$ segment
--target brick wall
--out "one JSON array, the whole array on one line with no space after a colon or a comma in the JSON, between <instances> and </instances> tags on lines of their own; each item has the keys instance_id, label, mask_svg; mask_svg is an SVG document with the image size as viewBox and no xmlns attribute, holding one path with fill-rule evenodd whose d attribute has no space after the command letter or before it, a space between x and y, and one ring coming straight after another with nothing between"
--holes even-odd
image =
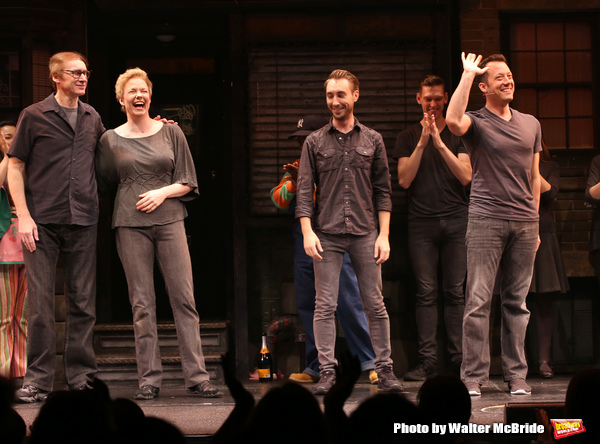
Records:
<instances>
[{"instance_id":1,"label":"brick wall","mask_svg":"<svg viewBox=\"0 0 600 444\"><path fill-rule=\"evenodd\" d=\"M498 4L498 0L465 0L461 2L460 15L460 30L461 50L468 52L475 52L481 54L488 54L495 53L500 51L500 28Z\"/></svg>"},{"instance_id":2,"label":"brick wall","mask_svg":"<svg viewBox=\"0 0 600 444\"><path fill-rule=\"evenodd\" d=\"M588 260L588 246L593 210L584 200L584 194L589 166L592 158L588 155L583 156L559 157L555 159L560 165L561 178L560 183L560 192L554 204L554 209L558 235L567 273L571 277L593 276L594 272Z\"/></svg>"}]
</instances>

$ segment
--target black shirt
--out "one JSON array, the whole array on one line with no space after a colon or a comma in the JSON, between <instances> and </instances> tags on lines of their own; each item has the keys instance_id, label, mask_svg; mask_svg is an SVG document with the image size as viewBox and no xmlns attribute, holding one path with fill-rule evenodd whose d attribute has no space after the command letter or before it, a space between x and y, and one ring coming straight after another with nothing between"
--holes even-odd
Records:
<instances>
[{"instance_id":1,"label":"black shirt","mask_svg":"<svg viewBox=\"0 0 600 444\"><path fill-rule=\"evenodd\" d=\"M540 175L551 185L551 189L545 192L541 193L540 197L539 216L539 232L556 232L556 226L552 208L552 204L558 195L560 179L559 167L558 163L551 161L540 161Z\"/></svg>"},{"instance_id":2,"label":"black shirt","mask_svg":"<svg viewBox=\"0 0 600 444\"><path fill-rule=\"evenodd\" d=\"M414 218L418 217L429 218L440 218L467 216L468 212L468 194L467 190L454 175L441 155L434 145L431 136L424 150L418 171L408 190L409 194L409 217ZM394 159L411 156L419 141L422 131L422 123L417 123L398 134L395 145ZM458 157L459 153L466 153L465 147L459 137L452 134L446 125L440 134L441 139L451 152Z\"/></svg>"},{"instance_id":3,"label":"black shirt","mask_svg":"<svg viewBox=\"0 0 600 444\"><path fill-rule=\"evenodd\" d=\"M24 109L19 117L13 141L8 156L17 158L25 163L25 193L28 210L36 223L51 224L69 224L87 226L97 223L98 217L98 201L94 165L94 153L98 140L105 130L100 117L93 107L78 101L78 119L76 131L72 128L64 111L52 94L45 99Z\"/></svg>"}]
</instances>

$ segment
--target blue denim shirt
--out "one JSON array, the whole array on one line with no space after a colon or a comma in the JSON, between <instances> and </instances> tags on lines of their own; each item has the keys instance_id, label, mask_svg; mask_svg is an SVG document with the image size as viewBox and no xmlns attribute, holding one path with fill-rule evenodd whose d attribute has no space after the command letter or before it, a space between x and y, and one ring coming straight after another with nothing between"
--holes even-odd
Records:
<instances>
[{"instance_id":1,"label":"blue denim shirt","mask_svg":"<svg viewBox=\"0 0 600 444\"><path fill-rule=\"evenodd\" d=\"M391 184L386 151L382 137L379 133L361 124L355 118L355 125L352 131L345 136L334 128L331 122L308 136L303 147L297 186L297 200L296 217L311 217L314 229L331 234L344 234L365 235L377 228L379 211L392 211ZM313 205L313 185L316 185L316 198Z\"/></svg>"}]
</instances>

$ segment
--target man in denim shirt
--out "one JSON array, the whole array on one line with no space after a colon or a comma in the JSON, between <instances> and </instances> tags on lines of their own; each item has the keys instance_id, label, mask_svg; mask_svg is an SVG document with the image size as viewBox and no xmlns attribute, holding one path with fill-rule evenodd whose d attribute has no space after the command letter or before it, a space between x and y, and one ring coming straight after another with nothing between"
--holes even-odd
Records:
<instances>
[{"instance_id":1,"label":"man in denim shirt","mask_svg":"<svg viewBox=\"0 0 600 444\"><path fill-rule=\"evenodd\" d=\"M389 225L391 209L391 185L386 150L380 134L358 122L353 113L354 105L359 97L359 81L353 74L344 70L334 70L325 83L327 104L332 113L331 122L308 136L303 148L298 179L296 217L300 219L306 253L314 259L316 294L314 321L315 340L320 364L320 379L314 389L314 394L326 394L335 383L335 318L340 274L344 253L348 252L356 273L362 301L368 316L372 344L375 352L375 369L379 377L378 388L387 391L401 391L402 387L393 372L392 363L389 319L383 299L382 290L381 264L389 258ZM317 193L313 205L313 191L316 184Z\"/></svg>"}]
</instances>

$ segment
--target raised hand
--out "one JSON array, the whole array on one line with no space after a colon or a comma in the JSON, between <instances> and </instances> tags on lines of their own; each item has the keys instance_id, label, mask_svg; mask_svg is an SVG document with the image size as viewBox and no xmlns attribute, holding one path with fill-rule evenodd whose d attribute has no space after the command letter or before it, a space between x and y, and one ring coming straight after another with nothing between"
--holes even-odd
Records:
<instances>
[{"instance_id":1,"label":"raised hand","mask_svg":"<svg viewBox=\"0 0 600 444\"><path fill-rule=\"evenodd\" d=\"M477 74L475 75L480 75L486 72L490 67L480 68L478 66L482 59L482 56L471 53L467 53L466 57L464 52L462 52L461 57L463 65L464 72L471 72Z\"/></svg>"},{"instance_id":2,"label":"raised hand","mask_svg":"<svg viewBox=\"0 0 600 444\"><path fill-rule=\"evenodd\" d=\"M237 377L232 369L234 362L231 355L227 352L221 356L221 365L223 370L224 380L232 396L236 403L236 407L240 407L249 410L254 407L255 401L251 393L247 390L244 387Z\"/></svg>"},{"instance_id":3,"label":"raised hand","mask_svg":"<svg viewBox=\"0 0 600 444\"><path fill-rule=\"evenodd\" d=\"M285 164L283 167L284 170L290 174L291 178L290 178L294 186L298 185L297 184L297 180L299 168L299 163L300 162L296 161L293 163L289 164Z\"/></svg>"}]
</instances>

